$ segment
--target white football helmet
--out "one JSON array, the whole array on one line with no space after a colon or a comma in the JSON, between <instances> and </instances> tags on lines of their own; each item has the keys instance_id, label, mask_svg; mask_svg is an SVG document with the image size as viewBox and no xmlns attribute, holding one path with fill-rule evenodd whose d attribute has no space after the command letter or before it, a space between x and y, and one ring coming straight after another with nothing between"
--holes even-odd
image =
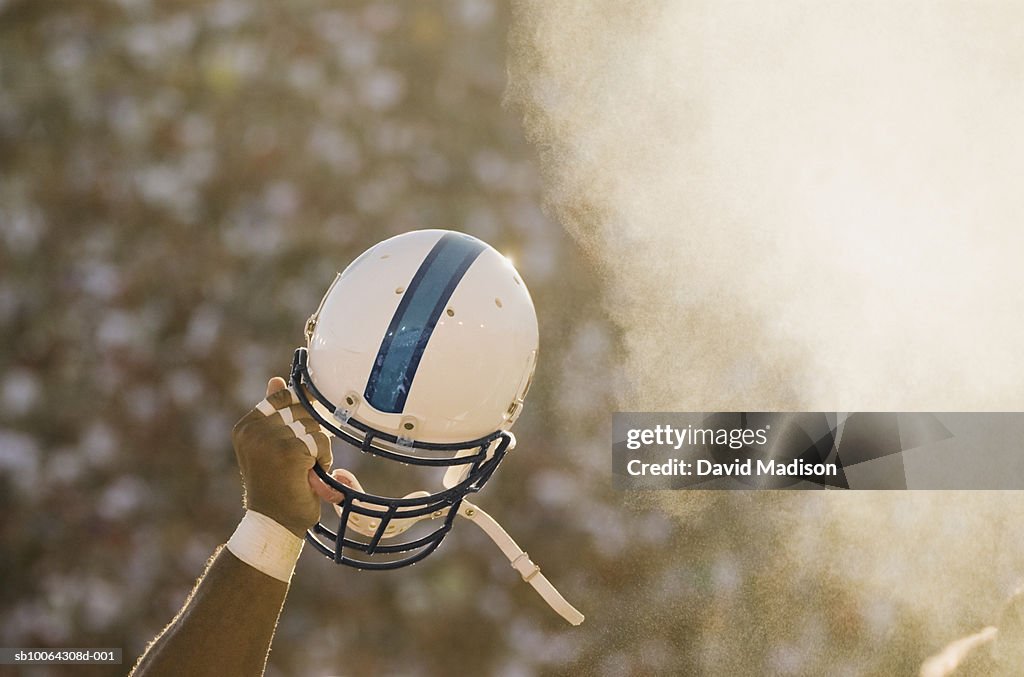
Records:
<instances>
[{"instance_id":1,"label":"white football helmet","mask_svg":"<svg viewBox=\"0 0 1024 677\"><path fill-rule=\"evenodd\" d=\"M459 514L479 525L497 543L515 567L562 616L578 625L584 618L556 592L526 555L491 517L465 499L468 494L478 492L516 441L508 431L521 412L536 364L539 326L530 293L510 261L485 243L468 235L444 230L422 230L393 237L367 250L337 276L306 326L307 347L296 350L290 384L301 402L325 430L369 454L412 465L447 468L438 491L418 491L402 497L386 497L338 482L319 464L313 468L321 479L344 496L335 508L340 518L337 532L317 523L306 538L320 552L341 564L363 569L394 569L419 561L436 549ZM440 520L441 526L424 536L400 543L387 543L423 520Z\"/></svg>"}]
</instances>

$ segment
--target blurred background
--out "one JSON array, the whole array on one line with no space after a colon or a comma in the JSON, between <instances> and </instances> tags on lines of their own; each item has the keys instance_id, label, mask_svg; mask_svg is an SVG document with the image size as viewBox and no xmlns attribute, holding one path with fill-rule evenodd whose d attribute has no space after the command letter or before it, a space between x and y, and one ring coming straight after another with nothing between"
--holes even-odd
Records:
<instances>
[{"instance_id":1,"label":"blurred background","mask_svg":"<svg viewBox=\"0 0 1024 677\"><path fill-rule=\"evenodd\" d=\"M914 674L922 658L962 632L996 619L1000 600L1017 579L1020 548L1003 543L1013 517L1012 496L978 497L986 509L937 512L942 496L902 499L689 492L672 500L612 493L609 487L610 411L641 403L648 368L692 374L698 369L644 343L611 308L642 309L649 302L609 265L609 241L582 236L581 223L606 216L591 202L558 202L559 174L547 161L565 127L539 113L566 82L587 89L592 79L548 80L546 91L523 86L533 69L550 65L530 42L551 28L536 2L511 9L493 0L399 2L114 0L92 2L0 0L0 646L125 648L125 664L116 669L76 668L73 675L122 674L178 609L213 549L227 539L241 515L241 489L229 437L231 425L260 399L268 377L285 374L306 320L337 271L376 241L418 227L455 228L478 236L512 257L532 292L540 316L541 350L537 377L516 432L520 445L479 498L588 620L570 629L523 583L484 534L460 524L437 553L412 569L389 573L355 572L308 553L302 556L271 655L267 675L403 674L800 675ZM685 318L710 336L734 327L692 312ZM745 362L716 359L742 393ZM776 364L757 377L795 389ZM665 396L657 405L681 410L696 401ZM521 50L509 64L509 28ZM40 667L22 675L73 674ZM676 321L646 317L652 328ZM894 520L901 530L876 534Z\"/></svg>"}]
</instances>

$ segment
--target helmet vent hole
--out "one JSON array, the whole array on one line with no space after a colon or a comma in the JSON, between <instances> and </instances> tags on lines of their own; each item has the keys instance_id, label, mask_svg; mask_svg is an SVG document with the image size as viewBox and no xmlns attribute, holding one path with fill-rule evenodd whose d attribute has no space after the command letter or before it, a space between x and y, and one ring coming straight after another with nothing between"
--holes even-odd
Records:
<instances>
[{"instance_id":1,"label":"helmet vent hole","mask_svg":"<svg viewBox=\"0 0 1024 677\"><path fill-rule=\"evenodd\" d=\"M403 424L403 428L408 431L412 431L415 426L412 422L407 422Z\"/></svg>"},{"instance_id":2,"label":"helmet vent hole","mask_svg":"<svg viewBox=\"0 0 1024 677\"><path fill-rule=\"evenodd\" d=\"M348 396L345 399L346 403L351 406L355 403L354 397Z\"/></svg>"},{"instance_id":3,"label":"helmet vent hole","mask_svg":"<svg viewBox=\"0 0 1024 677\"><path fill-rule=\"evenodd\" d=\"M390 254L385 254L381 256L380 257L381 260L388 259L390 256Z\"/></svg>"},{"instance_id":4,"label":"helmet vent hole","mask_svg":"<svg viewBox=\"0 0 1024 677\"><path fill-rule=\"evenodd\" d=\"M498 308L502 308L503 304L500 298L495 298L494 300L495 304Z\"/></svg>"},{"instance_id":5,"label":"helmet vent hole","mask_svg":"<svg viewBox=\"0 0 1024 677\"><path fill-rule=\"evenodd\" d=\"M398 294L402 294L405 290L405 288L401 286L400 286L395 289L395 293Z\"/></svg>"},{"instance_id":6,"label":"helmet vent hole","mask_svg":"<svg viewBox=\"0 0 1024 677\"><path fill-rule=\"evenodd\" d=\"M517 275L516 277L514 274L513 278L514 282L518 285L521 285L521 282Z\"/></svg>"},{"instance_id":7,"label":"helmet vent hole","mask_svg":"<svg viewBox=\"0 0 1024 677\"><path fill-rule=\"evenodd\" d=\"M455 311L451 308L446 309L446 313L449 317L453 317L455 315Z\"/></svg>"}]
</instances>

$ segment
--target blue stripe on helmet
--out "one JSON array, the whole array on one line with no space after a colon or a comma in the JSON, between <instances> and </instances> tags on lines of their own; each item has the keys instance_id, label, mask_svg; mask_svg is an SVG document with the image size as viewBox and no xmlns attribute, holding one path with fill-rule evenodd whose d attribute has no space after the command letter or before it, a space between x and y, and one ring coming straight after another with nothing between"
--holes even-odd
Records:
<instances>
[{"instance_id":1,"label":"blue stripe on helmet","mask_svg":"<svg viewBox=\"0 0 1024 677\"><path fill-rule=\"evenodd\" d=\"M460 234L446 233L434 246L424 259L408 286L396 310L376 356L364 393L365 400L377 410L388 413L402 413L423 353L439 318L455 289L470 266L484 249L483 242Z\"/></svg>"}]
</instances>

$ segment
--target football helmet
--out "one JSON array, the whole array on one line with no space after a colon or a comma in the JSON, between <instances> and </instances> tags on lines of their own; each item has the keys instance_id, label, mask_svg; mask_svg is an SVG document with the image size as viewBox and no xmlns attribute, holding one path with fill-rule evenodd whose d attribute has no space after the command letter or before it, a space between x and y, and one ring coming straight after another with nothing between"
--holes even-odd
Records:
<instances>
[{"instance_id":1,"label":"football helmet","mask_svg":"<svg viewBox=\"0 0 1024 677\"><path fill-rule=\"evenodd\" d=\"M516 442L509 429L519 416L534 373L538 347L538 326L531 295L510 261L484 242L463 233L426 229L397 236L369 248L336 277L305 327L306 347L296 349L289 383L299 400L325 431L367 454L408 465L444 469L440 489L394 497L368 492L356 481L349 487L317 464L313 468L320 479L343 496L335 507L339 520L335 531L321 522L307 532L307 542L336 563L371 570L397 569L422 560L436 550L459 515L477 524L491 537L520 573L556 611L575 625L584 617L564 600L495 520L465 498L481 489ZM394 540L426 520L439 524L426 534L401 541Z\"/></svg>"}]
</instances>

